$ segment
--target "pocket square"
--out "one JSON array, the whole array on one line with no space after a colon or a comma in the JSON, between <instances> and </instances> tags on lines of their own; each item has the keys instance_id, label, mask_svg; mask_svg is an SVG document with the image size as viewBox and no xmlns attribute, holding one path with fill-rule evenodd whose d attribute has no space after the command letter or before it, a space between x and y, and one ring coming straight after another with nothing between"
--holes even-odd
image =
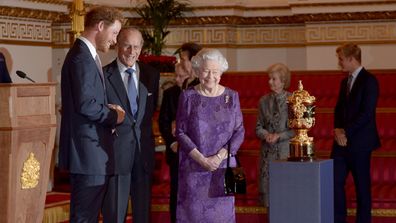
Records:
<instances>
[{"instance_id":1,"label":"pocket square","mask_svg":"<svg viewBox=\"0 0 396 223\"><path fill-rule=\"evenodd\" d=\"M149 91L148 96L152 96L152 92L151 94Z\"/></svg>"}]
</instances>

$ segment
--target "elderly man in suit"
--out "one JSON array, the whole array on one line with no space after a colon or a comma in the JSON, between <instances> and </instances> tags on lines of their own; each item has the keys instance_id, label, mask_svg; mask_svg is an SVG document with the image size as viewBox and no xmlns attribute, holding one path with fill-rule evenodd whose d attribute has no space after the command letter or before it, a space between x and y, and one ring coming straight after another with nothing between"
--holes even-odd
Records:
<instances>
[{"instance_id":1,"label":"elderly man in suit","mask_svg":"<svg viewBox=\"0 0 396 223\"><path fill-rule=\"evenodd\" d=\"M110 7L95 7L85 15L85 30L69 51L64 62L61 73L62 113L60 135L59 168L70 171L71 192L70 211L70 222L86 222L91 223L98 222L99 213L108 183L108 176L114 174L114 161L112 127L123 121L125 113L119 105L109 105L106 96L103 75L97 50L103 52L107 52L112 44L116 44L116 37L120 29L123 17L120 11Z\"/></svg>"},{"instance_id":2,"label":"elderly man in suit","mask_svg":"<svg viewBox=\"0 0 396 223\"><path fill-rule=\"evenodd\" d=\"M371 222L371 187L370 164L371 155L372 151L380 146L380 142L376 124L376 109L379 92L378 80L374 76L361 66L361 50L359 46L351 43L346 43L336 49L339 65L343 71L348 72L348 77L344 78L341 83L338 99L334 113L334 132L335 138L331 156L334 160L334 197L335 223L345 223L347 211L346 204L345 184L347 176L351 172L356 189L357 205L356 223L367 223Z\"/></svg>"},{"instance_id":3,"label":"elderly man in suit","mask_svg":"<svg viewBox=\"0 0 396 223\"><path fill-rule=\"evenodd\" d=\"M150 220L151 190L152 174L154 167L154 158L155 146L154 137L152 131L152 117L156 108L159 88L159 72L153 68L137 61L144 43L141 32L134 28L123 28L117 38L118 42L117 47L117 59L103 68L105 76L109 103L115 104L119 104L126 110L126 117L124 122L115 128L116 139L114 144L115 150L115 161L116 165L115 170L116 174L110 180L109 189L105 198L105 204L102 211L105 223L124 222L126 214L129 195L131 196L133 211L133 219L134 223L148 223Z\"/></svg>"}]
</instances>

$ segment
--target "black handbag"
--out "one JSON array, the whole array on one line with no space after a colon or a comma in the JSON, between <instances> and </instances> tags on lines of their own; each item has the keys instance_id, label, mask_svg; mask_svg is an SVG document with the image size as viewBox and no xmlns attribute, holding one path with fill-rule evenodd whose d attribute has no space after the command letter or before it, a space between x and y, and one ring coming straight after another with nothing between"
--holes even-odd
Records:
<instances>
[{"instance_id":1,"label":"black handbag","mask_svg":"<svg viewBox=\"0 0 396 223\"><path fill-rule=\"evenodd\" d=\"M241 167L240 163L235 154L235 156L237 163L237 167L230 167L230 148L228 147L227 163L227 167L225 173L224 184L225 194L227 195L242 194L246 194L246 178L245 173L243 167Z\"/></svg>"}]
</instances>

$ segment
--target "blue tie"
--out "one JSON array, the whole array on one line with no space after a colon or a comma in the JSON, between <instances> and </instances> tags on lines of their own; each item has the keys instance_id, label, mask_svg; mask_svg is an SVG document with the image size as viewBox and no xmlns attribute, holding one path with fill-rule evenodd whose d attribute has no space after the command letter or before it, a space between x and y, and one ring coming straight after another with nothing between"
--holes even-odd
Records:
<instances>
[{"instance_id":1,"label":"blue tie","mask_svg":"<svg viewBox=\"0 0 396 223\"><path fill-rule=\"evenodd\" d=\"M129 74L128 79L128 96L132 113L135 120L136 120L137 110L138 110L137 95L137 91L135 83L133 76L133 74L135 70L132 68L128 68L125 72Z\"/></svg>"}]
</instances>

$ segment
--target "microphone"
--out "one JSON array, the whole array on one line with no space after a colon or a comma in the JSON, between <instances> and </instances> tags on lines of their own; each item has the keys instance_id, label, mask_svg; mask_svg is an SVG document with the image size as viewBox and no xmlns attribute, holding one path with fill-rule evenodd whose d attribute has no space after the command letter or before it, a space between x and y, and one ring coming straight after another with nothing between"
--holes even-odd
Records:
<instances>
[{"instance_id":1,"label":"microphone","mask_svg":"<svg viewBox=\"0 0 396 223\"><path fill-rule=\"evenodd\" d=\"M28 79L29 80L34 83L36 83L36 82L27 76L26 73L22 72L24 71L17 70L16 73L19 77Z\"/></svg>"}]
</instances>

